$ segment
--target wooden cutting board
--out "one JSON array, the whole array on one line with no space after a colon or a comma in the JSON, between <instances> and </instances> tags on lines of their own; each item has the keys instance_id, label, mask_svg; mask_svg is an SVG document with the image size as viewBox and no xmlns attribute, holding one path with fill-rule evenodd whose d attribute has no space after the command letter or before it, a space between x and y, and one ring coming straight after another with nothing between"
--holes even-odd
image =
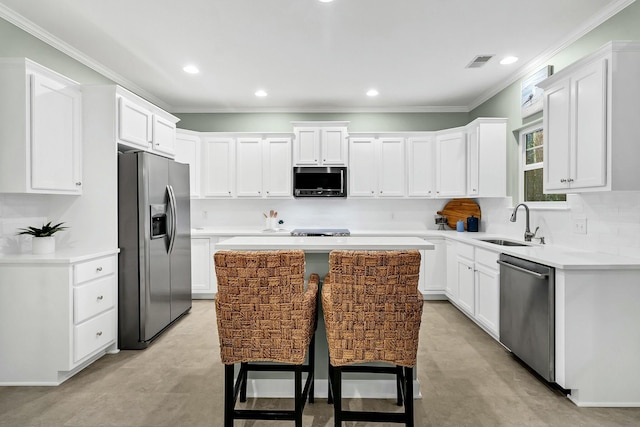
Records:
<instances>
[{"instance_id":1,"label":"wooden cutting board","mask_svg":"<svg viewBox=\"0 0 640 427\"><path fill-rule=\"evenodd\" d=\"M448 202L441 211L436 212L446 217L448 226L453 229L456 229L456 224L458 220L462 220L464 223L465 231L467 227L466 221L468 217L472 216L472 215L479 219L481 218L481 213L479 205L471 199L462 198L460 199L454 199Z\"/></svg>"}]
</instances>

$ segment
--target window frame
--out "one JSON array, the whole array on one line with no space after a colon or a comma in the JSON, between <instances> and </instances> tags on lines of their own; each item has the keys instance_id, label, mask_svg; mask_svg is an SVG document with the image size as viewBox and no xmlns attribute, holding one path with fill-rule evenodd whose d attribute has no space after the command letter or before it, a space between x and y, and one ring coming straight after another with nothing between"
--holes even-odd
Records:
<instances>
[{"instance_id":1,"label":"window frame","mask_svg":"<svg viewBox=\"0 0 640 427\"><path fill-rule=\"evenodd\" d=\"M568 201L525 201L525 171L538 168L532 168L526 164L526 143L525 139L526 135L539 130L543 130L543 138L544 136L544 129L542 121L536 121L524 126L518 130L519 157L518 180L518 198L521 203L526 203L529 208L538 209L568 209ZM543 139L543 156L546 156L546 139ZM543 170L544 166L541 167ZM567 194L567 199L569 195Z\"/></svg>"}]
</instances>

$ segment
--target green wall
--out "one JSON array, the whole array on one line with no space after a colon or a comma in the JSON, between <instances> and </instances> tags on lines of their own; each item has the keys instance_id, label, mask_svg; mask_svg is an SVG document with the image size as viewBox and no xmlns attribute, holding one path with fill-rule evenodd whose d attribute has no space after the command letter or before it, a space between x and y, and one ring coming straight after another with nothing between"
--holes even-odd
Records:
<instances>
[{"instance_id":1,"label":"green wall","mask_svg":"<svg viewBox=\"0 0 640 427\"><path fill-rule=\"evenodd\" d=\"M104 76L70 57L64 53L54 48L3 19L0 19L0 57L26 57L65 76L83 84L106 84L113 82Z\"/></svg>"},{"instance_id":2,"label":"green wall","mask_svg":"<svg viewBox=\"0 0 640 427\"><path fill-rule=\"evenodd\" d=\"M292 132L291 121L349 121L349 130L354 132L371 131L426 131L437 130L466 125L469 121L469 113L209 113L183 113L185 114L174 114L182 120L177 124L180 128L198 131L221 131Z\"/></svg>"},{"instance_id":3,"label":"green wall","mask_svg":"<svg viewBox=\"0 0 640 427\"><path fill-rule=\"evenodd\" d=\"M611 40L640 40L640 2L635 2L585 35L550 59L548 64L554 66L554 72L559 71L577 60L593 52ZM523 120L520 113L520 89L521 81L517 81L469 113L470 120L480 117L505 117L509 119L508 123L507 172L508 177L507 188L507 193L513 197L515 203L518 197L518 159L519 151L517 143L517 135L513 131L542 117L542 113L538 113Z\"/></svg>"}]
</instances>

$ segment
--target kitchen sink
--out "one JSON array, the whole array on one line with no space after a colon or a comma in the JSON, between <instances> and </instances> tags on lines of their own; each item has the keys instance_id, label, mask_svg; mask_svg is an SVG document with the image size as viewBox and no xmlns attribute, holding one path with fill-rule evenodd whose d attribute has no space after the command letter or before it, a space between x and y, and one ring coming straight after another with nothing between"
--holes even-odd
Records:
<instances>
[{"instance_id":1,"label":"kitchen sink","mask_svg":"<svg viewBox=\"0 0 640 427\"><path fill-rule=\"evenodd\" d=\"M504 246L530 246L530 244L526 243L509 240L501 239L478 239L478 240L489 243Z\"/></svg>"}]
</instances>

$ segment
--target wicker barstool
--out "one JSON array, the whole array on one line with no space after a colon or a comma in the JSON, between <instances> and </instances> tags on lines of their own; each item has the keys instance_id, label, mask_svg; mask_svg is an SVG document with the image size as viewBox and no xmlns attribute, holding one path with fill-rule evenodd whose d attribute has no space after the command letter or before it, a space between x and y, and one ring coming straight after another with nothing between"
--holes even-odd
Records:
<instances>
[{"instance_id":1,"label":"wicker barstool","mask_svg":"<svg viewBox=\"0 0 640 427\"><path fill-rule=\"evenodd\" d=\"M319 276L312 273L305 291L304 287L305 257L303 251L220 251L215 253L214 260L218 284L218 292L215 303L219 337L221 361L225 364L224 427L233 427L233 419L294 420L296 427L302 427L302 414L306 401L314 402L314 368L315 330L317 322L317 293ZM247 378L250 371L282 371L293 372L295 384L294 410L261 410L235 409L239 394L241 402L246 401ZM240 371L234 385L234 366L240 362ZM308 373L303 389L302 372ZM304 364L308 349L308 363ZM249 362L281 362L277 363L253 363Z\"/></svg>"},{"instance_id":2,"label":"wicker barstool","mask_svg":"<svg viewBox=\"0 0 640 427\"><path fill-rule=\"evenodd\" d=\"M330 253L329 274L323 279L322 300L329 350L329 402L334 404L335 426L340 427L343 421L394 422L413 427L413 368L416 362L419 332L423 304L422 297L418 290L418 283L421 257L418 250L398 251L349 251L335 250ZM342 372L369 372L396 375L398 406L404 405L404 413L352 411L342 410ZM367 362L383 362L394 366L360 365Z\"/></svg>"}]
</instances>

